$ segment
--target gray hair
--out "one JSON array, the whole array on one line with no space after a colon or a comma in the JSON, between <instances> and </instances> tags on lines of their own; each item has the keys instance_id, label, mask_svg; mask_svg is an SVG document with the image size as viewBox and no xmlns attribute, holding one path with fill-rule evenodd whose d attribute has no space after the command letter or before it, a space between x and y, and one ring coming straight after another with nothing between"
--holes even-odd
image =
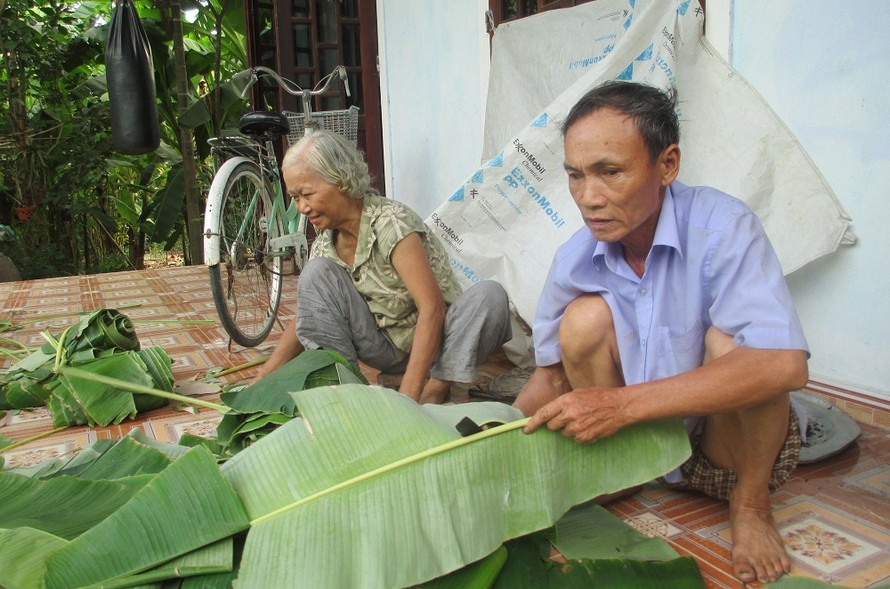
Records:
<instances>
[{"instance_id":1,"label":"gray hair","mask_svg":"<svg viewBox=\"0 0 890 589\"><path fill-rule=\"evenodd\" d=\"M282 170L295 166L304 166L325 181L336 186L350 198L360 199L369 194L377 194L377 190L372 185L372 180L362 152L350 140L339 134L323 130L316 130L300 139L287 150L282 161Z\"/></svg>"},{"instance_id":2,"label":"gray hair","mask_svg":"<svg viewBox=\"0 0 890 589\"><path fill-rule=\"evenodd\" d=\"M611 80L604 83L587 92L571 109L561 128L563 136L583 117L603 109L612 109L633 119L648 151L651 161L655 162L661 153L670 145L679 143L680 132L676 106L677 96L675 90L664 91L653 86L635 82Z\"/></svg>"}]
</instances>

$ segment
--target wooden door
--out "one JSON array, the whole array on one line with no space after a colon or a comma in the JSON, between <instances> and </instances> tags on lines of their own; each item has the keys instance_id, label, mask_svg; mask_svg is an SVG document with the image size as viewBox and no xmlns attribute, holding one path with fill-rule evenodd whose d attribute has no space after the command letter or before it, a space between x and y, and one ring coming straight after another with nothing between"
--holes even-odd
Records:
<instances>
[{"instance_id":1,"label":"wooden door","mask_svg":"<svg viewBox=\"0 0 890 589\"><path fill-rule=\"evenodd\" d=\"M337 65L344 65L348 72L351 97L347 97L342 84L335 86L329 94L316 98L313 107L316 111L344 109L354 105L360 107L358 142L364 151L377 188L383 191L383 164L380 98L380 80L377 62L376 0L247 0L248 52L251 63L270 67L305 88L311 88ZM264 103L282 110L302 112L298 99L271 86L256 90L255 103Z\"/></svg>"}]
</instances>

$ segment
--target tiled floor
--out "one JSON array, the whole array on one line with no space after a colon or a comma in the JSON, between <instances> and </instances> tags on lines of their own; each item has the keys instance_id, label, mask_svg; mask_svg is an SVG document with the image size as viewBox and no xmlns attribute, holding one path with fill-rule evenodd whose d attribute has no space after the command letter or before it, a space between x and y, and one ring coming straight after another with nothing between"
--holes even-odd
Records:
<instances>
[{"instance_id":1,"label":"tiled floor","mask_svg":"<svg viewBox=\"0 0 890 589\"><path fill-rule=\"evenodd\" d=\"M869 418L857 443L833 458L797 469L789 482L774 497L775 515L793 559L793 573L852 588L873 587L890 582L890 431L887 412L871 407L844 406L854 418ZM47 328L56 335L75 319L56 315L108 307L120 309L134 321L142 347L163 346L172 358L178 388L196 387L209 368L240 365L269 350L280 332L274 332L265 348L245 350L235 346L231 351L220 325L189 325L167 322L173 320L216 319L205 268L198 266L0 284L0 322L10 322L23 327L0 335L35 348L45 342L39 333ZM710 588L741 588L731 575L726 504L692 493L675 492L653 484L633 496L610 504L609 509L645 533L665 537L680 551L695 556ZM196 415L167 408L145 414L140 420L106 428L73 428L4 454L8 465L24 465L61 455L100 438L117 438L137 426L156 439L175 442L185 432L201 435L212 434L219 416L208 409ZM17 441L51 428L44 410L10 412L0 420L0 434ZM286 294L281 316L285 324L293 315L293 296ZM485 374L494 375L507 370L503 362L486 366ZM225 377L230 381L250 378L252 369ZM294 281L289 281L285 293L294 293Z\"/></svg>"}]
</instances>

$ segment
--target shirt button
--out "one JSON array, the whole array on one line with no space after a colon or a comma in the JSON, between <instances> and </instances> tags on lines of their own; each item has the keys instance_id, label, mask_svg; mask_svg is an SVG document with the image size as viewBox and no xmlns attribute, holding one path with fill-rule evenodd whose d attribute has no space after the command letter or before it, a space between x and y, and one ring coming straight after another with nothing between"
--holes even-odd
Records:
<instances>
[{"instance_id":1,"label":"shirt button","mask_svg":"<svg viewBox=\"0 0 890 589\"><path fill-rule=\"evenodd\" d=\"M645 296L647 294L647 290L644 288L643 288L639 290L640 294L640 295Z\"/></svg>"}]
</instances>

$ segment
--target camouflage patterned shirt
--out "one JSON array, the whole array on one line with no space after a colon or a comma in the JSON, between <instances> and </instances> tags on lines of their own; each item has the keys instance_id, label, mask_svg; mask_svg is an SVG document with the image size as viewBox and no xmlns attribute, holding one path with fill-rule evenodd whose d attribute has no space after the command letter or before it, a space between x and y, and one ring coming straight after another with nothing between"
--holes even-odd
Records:
<instances>
[{"instance_id":1,"label":"camouflage patterned shirt","mask_svg":"<svg viewBox=\"0 0 890 589\"><path fill-rule=\"evenodd\" d=\"M417 214L403 203L376 195L364 196L362 218L355 255L354 263L351 267L338 257L334 246L333 231L327 230L319 234L312 247L312 256L323 256L333 260L347 271L360 294L365 298L379 328L383 329L395 345L405 351L410 351L419 311L392 263L390 257L395 245L412 233L419 233L445 302L450 305L462 291L453 273L443 245Z\"/></svg>"}]
</instances>

